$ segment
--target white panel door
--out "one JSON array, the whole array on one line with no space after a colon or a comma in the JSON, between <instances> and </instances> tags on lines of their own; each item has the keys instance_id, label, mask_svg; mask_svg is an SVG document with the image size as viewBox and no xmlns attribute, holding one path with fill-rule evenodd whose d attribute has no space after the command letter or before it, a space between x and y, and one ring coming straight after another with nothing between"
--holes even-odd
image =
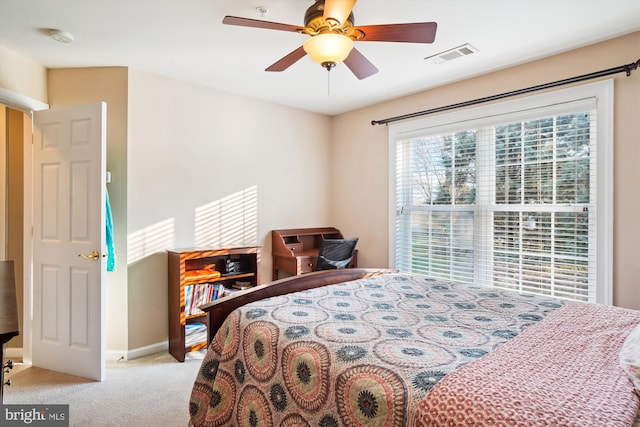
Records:
<instances>
[{"instance_id":1,"label":"white panel door","mask_svg":"<svg viewBox=\"0 0 640 427\"><path fill-rule=\"evenodd\" d=\"M105 290L104 283L105 261L103 254L105 246L105 199L106 103L91 104L45 110L34 113L33 174L33 310L32 363L36 366L100 381L105 378Z\"/></svg>"}]
</instances>

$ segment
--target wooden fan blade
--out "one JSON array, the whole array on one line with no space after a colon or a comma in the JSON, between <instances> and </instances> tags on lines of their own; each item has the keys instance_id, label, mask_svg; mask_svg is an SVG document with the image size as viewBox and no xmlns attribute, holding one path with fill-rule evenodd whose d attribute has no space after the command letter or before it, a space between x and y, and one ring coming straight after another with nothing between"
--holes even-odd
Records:
<instances>
[{"instance_id":1,"label":"wooden fan blade","mask_svg":"<svg viewBox=\"0 0 640 427\"><path fill-rule=\"evenodd\" d=\"M424 22L422 23L388 24L382 25L358 26L356 28L364 33L364 37L357 41L373 41L396 42L421 43L432 43L435 39L437 27L437 23L433 22Z\"/></svg>"},{"instance_id":2,"label":"wooden fan blade","mask_svg":"<svg viewBox=\"0 0 640 427\"><path fill-rule=\"evenodd\" d=\"M267 71L278 72L286 70L288 68L307 54L301 45L300 47L293 51L276 62L264 70Z\"/></svg>"},{"instance_id":3,"label":"wooden fan blade","mask_svg":"<svg viewBox=\"0 0 640 427\"><path fill-rule=\"evenodd\" d=\"M222 22L223 24L241 26L257 28L269 29L293 32L297 32L303 29L303 27L293 25L274 22L258 20L254 19L231 16L225 16Z\"/></svg>"},{"instance_id":4,"label":"wooden fan blade","mask_svg":"<svg viewBox=\"0 0 640 427\"><path fill-rule=\"evenodd\" d=\"M331 18L339 22L342 26L345 22L351 13L351 12L357 0L325 0L324 4L324 8L323 17L326 20Z\"/></svg>"},{"instance_id":5,"label":"wooden fan blade","mask_svg":"<svg viewBox=\"0 0 640 427\"><path fill-rule=\"evenodd\" d=\"M353 48L350 53L348 57L344 60L345 65L350 69L357 78L361 80L370 76L378 72L378 69L363 55L355 48Z\"/></svg>"}]
</instances>

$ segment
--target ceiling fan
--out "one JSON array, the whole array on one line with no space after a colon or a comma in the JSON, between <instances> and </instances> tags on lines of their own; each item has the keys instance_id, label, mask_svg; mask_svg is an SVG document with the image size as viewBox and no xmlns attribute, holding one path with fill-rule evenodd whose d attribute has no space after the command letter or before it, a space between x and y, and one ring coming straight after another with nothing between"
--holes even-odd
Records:
<instances>
[{"instance_id":1,"label":"ceiling fan","mask_svg":"<svg viewBox=\"0 0 640 427\"><path fill-rule=\"evenodd\" d=\"M354 47L354 41L372 41L418 43L433 43L438 23L430 22L355 26L352 10L357 0L317 0L306 11L304 19L304 27L293 25L232 16L225 16L222 23L232 25L295 32L311 36L301 46L274 63L265 70L276 72L284 71L307 54L328 71L343 61L358 79L364 79L378 72L376 67Z\"/></svg>"}]
</instances>

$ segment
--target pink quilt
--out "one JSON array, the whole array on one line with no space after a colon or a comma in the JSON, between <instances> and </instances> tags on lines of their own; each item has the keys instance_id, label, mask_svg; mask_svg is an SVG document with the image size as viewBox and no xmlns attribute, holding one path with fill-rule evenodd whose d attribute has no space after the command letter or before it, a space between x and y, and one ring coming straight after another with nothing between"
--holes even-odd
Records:
<instances>
[{"instance_id":1,"label":"pink quilt","mask_svg":"<svg viewBox=\"0 0 640 427\"><path fill-rule=\"evenodd\" d=\"M640 321L640 312L601 305L567 302L564 307L550 314L545 321L531 327L490 354L449 374L435 385L419 403L415 426L548 426L603 427L632 426L640 402L627 376L618 364L618 352L610 349L620 349L626 336ZM612 326L611 319L617 316L619 320Z\"/></svg>"}]
</instances>

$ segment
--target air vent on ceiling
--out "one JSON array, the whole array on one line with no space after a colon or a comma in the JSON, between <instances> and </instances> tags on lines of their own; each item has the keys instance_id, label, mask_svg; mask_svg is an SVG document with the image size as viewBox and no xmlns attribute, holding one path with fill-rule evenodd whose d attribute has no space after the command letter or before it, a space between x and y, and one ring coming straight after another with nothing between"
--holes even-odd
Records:
<instances>
[{"instance_id":1,"label":"air vent on ceiling","mask_svg":"<svg viewBox=\"0 0 640 427\"><path fill-rule=\"evenodd\" d=\"M453 48L425 58L423 59L426 61L433 64L439 64L472 54L479 51L468 43L463 45Z\"/></svg>"}]
</instances>

